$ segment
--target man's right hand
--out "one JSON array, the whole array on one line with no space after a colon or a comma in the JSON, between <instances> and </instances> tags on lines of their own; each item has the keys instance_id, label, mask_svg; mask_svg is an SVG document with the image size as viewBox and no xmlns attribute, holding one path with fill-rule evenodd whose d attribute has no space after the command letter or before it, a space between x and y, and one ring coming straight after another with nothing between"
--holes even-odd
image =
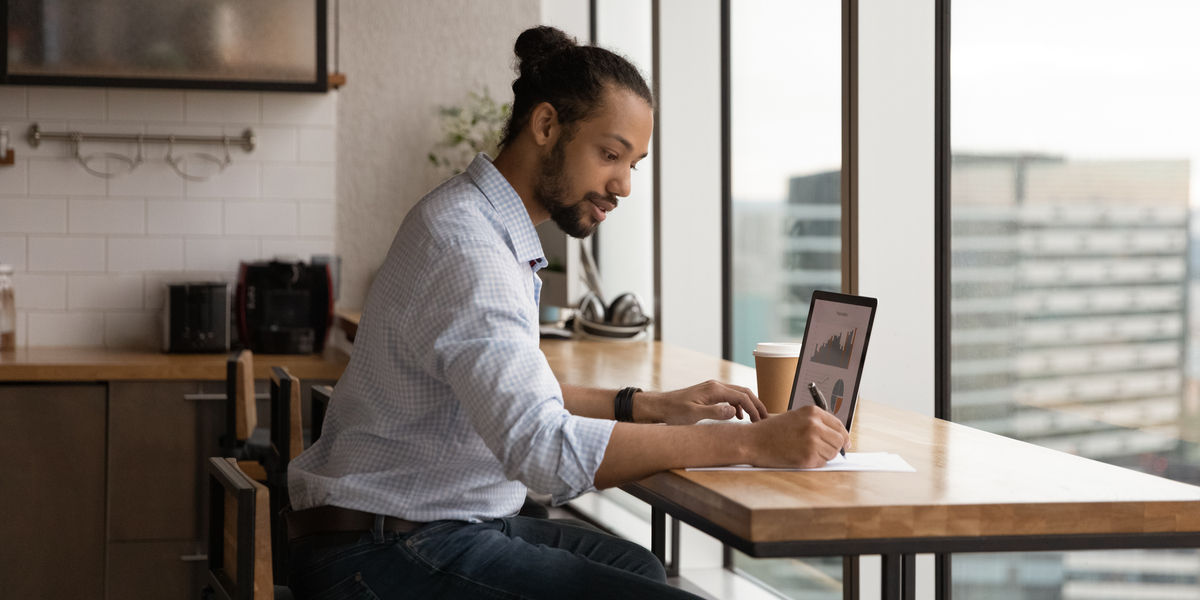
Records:
<instances>
[{"instance_id":1,"label":"man's right hand","mask_svg":"<svg viewBox=\"0 0 1200 600\"><path fill-rule=\"evenodd\" d=\"M632 483L662 470L691 467L706 467L748 463L759 467L814 468L823 466L847 444L849 437L841 422L833 415L814 406L808 406L769 417L748 425L719 423L678 427L631 423L615 423L603 459L596 472L594 482L600 489Z\"/></svg>"},{"instance_id":2,"label":"man's right hand","mask_svg":"<svg viewBox=\"0 0 1200 600\"><path fill-rule=\"evenodd\" d=\"M835 457L848 443L849 436L841 421L834 415L816 406L806 406L779 414L748 426L751 446L751 465L762 467L793 468L819 468Z\"/></svg>"}]
</instances>

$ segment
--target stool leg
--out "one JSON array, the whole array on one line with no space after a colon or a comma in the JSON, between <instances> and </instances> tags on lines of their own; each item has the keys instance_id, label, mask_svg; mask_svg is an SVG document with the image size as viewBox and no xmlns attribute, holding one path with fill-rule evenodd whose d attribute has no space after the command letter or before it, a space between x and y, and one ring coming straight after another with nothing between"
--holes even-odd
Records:
<instances>
[{"instance_id":1,"label":"stool leg","mask_svg":"<svg viewBox=\"0 0 1200 600\"><path fill-rule=\"evenodd\" d=\"M666 567L666 514L662 510L652 507L651 514L651 525L652 531L651 550L655 557Z\"/></svg>"}]
</instances>

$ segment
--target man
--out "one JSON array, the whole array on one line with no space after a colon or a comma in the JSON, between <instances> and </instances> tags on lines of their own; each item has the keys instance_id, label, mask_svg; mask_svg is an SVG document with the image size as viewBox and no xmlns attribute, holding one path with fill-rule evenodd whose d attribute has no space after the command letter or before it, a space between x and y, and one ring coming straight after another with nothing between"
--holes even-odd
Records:
<instances>
[{"instance_id":1,"label":"man","mask_svg":"<svg viewBox=\"0 0 1200 600\"><path fill-rule=\"evenodd\" d=\"M652 127L652 96L642 77L628 61L602 48L580 46L556 29L541 27L522 32L515 45L521 73L513 85L514 105L499 155L494 162L480 154L465 172L429 193L406 217L369 294L350 364L335 390L321 440L290 464L290 496L295 511L289 518L291 587L298 598L549 598L694 597L666 585L663 567L642 547L579 525L516 516L528 489L550 494L558 504L590 491L636 481L662 469L742 463L770 466L820 466L846 444L848 436L836 417L813 407L770 417L751 390L710 381L682 390L660 393L588 389L557 382L538 348L538 270L546 264L533 226L549 218L573 237L587 237L630 190L630 171L646 154ZM744 411L755 424L689 425L705 418L727 419Z\"/></svg>"}]
</instances>

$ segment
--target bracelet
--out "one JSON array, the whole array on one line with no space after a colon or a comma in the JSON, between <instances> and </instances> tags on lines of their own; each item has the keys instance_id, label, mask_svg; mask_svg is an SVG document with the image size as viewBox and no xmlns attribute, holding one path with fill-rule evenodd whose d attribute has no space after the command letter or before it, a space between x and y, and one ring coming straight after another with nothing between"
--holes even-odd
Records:
<instances>
[{"instance_id":1,"label":"bracelet","mask_svg":"<svg viewBox=\"0 0 1200 600\"><path fill-rule=\"evenodd\" d=\"M618 422L633 422L633 397L634 393L643 391L639 388L631 387L626 387L619 391L616 396L614 402L614 413L615 417Z\"/></svg>"}]
</instances>

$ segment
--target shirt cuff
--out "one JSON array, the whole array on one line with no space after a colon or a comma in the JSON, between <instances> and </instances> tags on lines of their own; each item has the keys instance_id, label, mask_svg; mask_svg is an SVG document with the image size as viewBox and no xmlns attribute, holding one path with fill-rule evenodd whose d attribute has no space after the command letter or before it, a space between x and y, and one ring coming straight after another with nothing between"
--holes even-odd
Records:
<instances>
[{"instance_id":1,"label":"shirt cuff","mask_svg":"<svg viewBox=\"0 0 1200 600\"><path fill-rule=\"evenodd\" d=\"M559 506L583 494L596 491L594 483L596 473L604 457L611 434L616 422L611 420L570 416L562 429L563 441L559 472L560 478L569 486L568 490L552 496L552 506Z\"/></svg>"}]
</instances>

